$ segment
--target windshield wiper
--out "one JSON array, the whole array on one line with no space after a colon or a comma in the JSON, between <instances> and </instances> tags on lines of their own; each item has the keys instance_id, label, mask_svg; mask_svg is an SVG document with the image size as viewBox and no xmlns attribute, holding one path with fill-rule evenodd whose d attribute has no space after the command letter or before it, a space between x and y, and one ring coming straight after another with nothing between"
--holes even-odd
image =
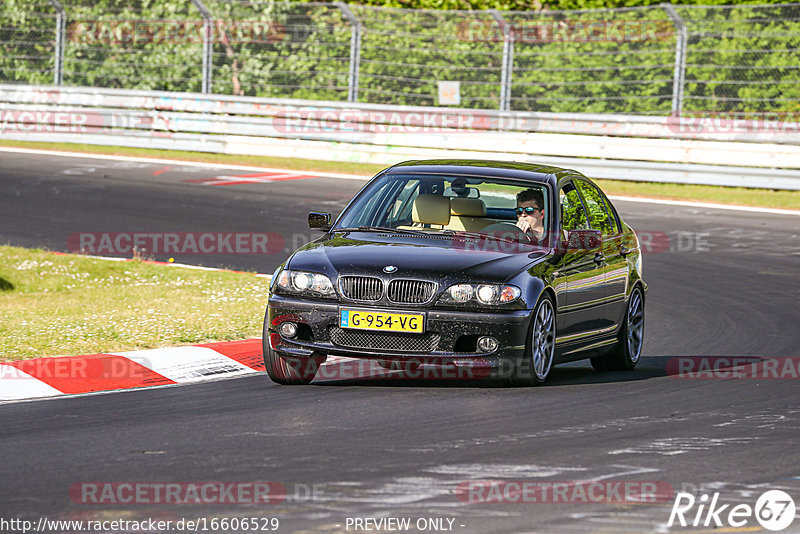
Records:
<instances>
[{"instance_id":1,"label":"windshield wiper","mask_svg":"<svg viewBox=\"0 0 800 534\"><path fill-rule=\"evenodd\" d=\"M412 235L428 237L445 235L456 237L464 237L482 239L490 239L509 243L531 245L536 245L535 243L512 239L484 233L446 229L448 230L430 230L426 231L420 230L395 228L379 226L362 225L357 227L346 227L333 229L332 232L372 231L377 232L403 233Z\"/></svg>"},{"instance_id":2,"label":"windshield wiper","mask_svg":"<svg viewBox=\"0 0 800 534\"><path fill-rule=\"evenodd\" d=\"M491 239L510 243L521 244L533 244L532 242L528 242L506 238L491 234L477 232L465 231L443 230L442 233L458 237L462 236L466 237L484 239Z\"/></svg>"},{"instance_id":3,"label":"windshield wiper","mask_svg":"<svg viewBox=\"0 0 800 534\"><path fill-rule=\"evenodd\" d=\"M362 225L357 227L346 227L333 229L332 232L341 232L364 231L399 233L403 233L415 235L428 235L428 233L420 230L403 229L379 226Z\"/></svg>"}]
</instances>

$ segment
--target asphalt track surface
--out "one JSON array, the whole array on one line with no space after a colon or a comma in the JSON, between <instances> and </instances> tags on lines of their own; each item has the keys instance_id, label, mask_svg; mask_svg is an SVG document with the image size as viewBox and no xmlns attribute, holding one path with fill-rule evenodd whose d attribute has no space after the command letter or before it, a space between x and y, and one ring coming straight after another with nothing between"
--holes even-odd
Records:
<instances>
[{"instance_id":1,"label":"asphalt track surface","mask_svg":"<svg viewBox=\"0 0 800 534\"><path fill-rule=\"evenodd\" d=\"M767 489L784 489L800 504L800 377L772 378L677 378L667 373L678 357L800 357L800 217L699 208L615 202L624 219L640 231L652 232L658 248L644 257L644 276L650 287L646 305L646 341L642 360L633 372L597 373L585 362L554 368L547 386L538 388L498 388L464 380L362 379L329 380L302 387L276 386L264 374L208 383L0 405L0 518L99 519L279 517L281 532L346 532L347 518L453 518L452 532L683 532L691 529L666 527L673 498L654 503L585 502L573 494L567 502L468 503L455 492L464 482L486 480L533 482L649 482L708 495L720 492L719 502L751 504ZM337 212L361 185L359 181L319 178L224 186L185 181L238 173L230 170L0 153L0 243L67 250L66 238L75 232L279 231L287 242L286 251L270 255L188 255L175 261L269 272L284 259L292 242L310 238L304 219L309 210ZM288 497L272 504L84 504L70 499L71 486L89 482L277 482L286 488ZM800 517L784 532L800 532ZM758 530L759 524L751 518L745 527Z\"/></svg>"}]
</instances>

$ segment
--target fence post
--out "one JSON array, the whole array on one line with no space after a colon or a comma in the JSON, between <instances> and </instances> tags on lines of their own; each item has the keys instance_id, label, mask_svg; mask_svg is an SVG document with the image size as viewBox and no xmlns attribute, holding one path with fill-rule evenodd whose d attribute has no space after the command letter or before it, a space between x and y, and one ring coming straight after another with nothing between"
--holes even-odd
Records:
<instances>
[{"instance_id":1,"label":"fence post","mask_svg":"<svg viewBox=\"0 0 800 534\"><path fill-rule=\"evenodd\" d=\"M672 103L672 107L671 111L673 115L677 115L681 113L683 105L684 93L684 87L688 41L688 33L684 22L673 5L669 3L662 3L661 6L666 12L675 26L677 32L676 41L676 48Z\"/></svg>"},{"instance_id":2,"label":"fence post","mask_svg":"<svg viewBox=\"0 0 800 534\"><path fill-rule=\"evenodd\" d=\"M358 102L359 75L360 59L361 37L361 26L358 20L347 5L342 2L338 1L334 3L342 12L347 19L351 26L351 32L350 63L348 81L348 102Z\"/></svg>"},{"instance_id":3,"label":"fence post","mask_svg":"<svg viewBox=\"0 0 800 534\"><path fill-rule=\"evenodd\" d=\"M212 39L212 28L213 22L211 13L202 2L202 0L192 0L192 2L197 8L204 20L203 27L202 75L201 93L212 93L212 76L213 62L212 54L213 50Z\"/></svg>"},{"instance_id":4,"label":"fence post","mask_svg":"<svg viewBox=\"0 0 800 534\"><path fill-rule=\"evenodd\" d=\"M511 26L505 20L500 12L495 9L487 10L503 30L503 43L500 97L499 107L500 111L508 111L510 107L514 46L513 33Z\"/></svg>"},{"instance_id":5,"label":"fence post","mask_svg":"<svg viewBox=\"0 0 800 534\"><path fill-rule=\"evenodd\" d=\"M58 0L48 0L56 11L56 38L54 54L55 55L54 74L54 85L61 86L63 82L63 64L64 56L65 34L66 13L63 7Z\"/></svg>"}]
</instances>

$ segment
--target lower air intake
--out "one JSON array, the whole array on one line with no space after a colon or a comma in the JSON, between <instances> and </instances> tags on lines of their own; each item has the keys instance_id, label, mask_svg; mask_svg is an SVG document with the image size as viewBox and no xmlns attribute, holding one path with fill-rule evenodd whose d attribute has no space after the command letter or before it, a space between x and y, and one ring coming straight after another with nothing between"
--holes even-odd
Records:
<instances>
[{"instance_id":1,"label":"lower air intake","mask_svg":"<svg viewBox=\"0 0 800 534\"><path fill-rule=\"evenodd\" d=\"M348 348L393 352L426 353L434 351L438 346L441 337L436 333L416 334L389 332L376 332L355 330L332 327L329 331L331 342L335 345Z\"/></svg>"}]
</instances>

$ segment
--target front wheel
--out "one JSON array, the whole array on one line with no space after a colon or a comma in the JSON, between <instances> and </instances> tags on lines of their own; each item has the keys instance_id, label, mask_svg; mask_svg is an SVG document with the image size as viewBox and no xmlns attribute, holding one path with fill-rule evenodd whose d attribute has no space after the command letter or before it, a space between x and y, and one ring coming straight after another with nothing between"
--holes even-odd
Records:
<instances>
[{"instance_id":1,"label":"front wheel","mask_svg":"<svg viewBox=\"0 0 800 534\"><path fill-rule=\"evenodd\" d=\"M310 357L308 358L291 358L283 357L269 347L269 342L266 338L264 341L264 360L267 373L271 380L282 385L302 385L309 384L316 375L320 365L325 358Z\"/></svg>"},{"instance_id":2,"label":"front wheel","mask_svg":"<svg viewBox=\"0 0 800 534\"><path fill-rule=\"evenodd\" d=\"M522 362L514 370L514 375L511 381L512 385L540 385L545 383L552 367L555 352L556 322L555 311L552 299L549 294L544 293L537 304L532 318L528 341Z\"/></svg>"},{"instance_id":3,"label":"front wheel","mask_svg":"<svg viewBox=\"0 0 800 534\"><path fill-rule=\"evenodd\" d=\"M264 362L267 374L272 381L284 385L302 385L310 383L316 375L319 368L326 359L325 357L291 358L282 356L270 347L269 335L278 335L269 333L267 326L267 320L265 319L262 342Z\"/></svg>"},{"instance_id":4,"label":"front wheel","mask_svg":"<svg viewBox=\"0 0 800 534\"><path fill-rule=\"evenodd\" d=\"M594 368L601 371L616 370L630 370L634 368L640 357L643 343L644 329L644 300L641 288L637 285L632 291L629 298L623 325L620 331L617 345L613 352L600 357L591 358L591 363Z\"/></svg>"}]
</instances>

